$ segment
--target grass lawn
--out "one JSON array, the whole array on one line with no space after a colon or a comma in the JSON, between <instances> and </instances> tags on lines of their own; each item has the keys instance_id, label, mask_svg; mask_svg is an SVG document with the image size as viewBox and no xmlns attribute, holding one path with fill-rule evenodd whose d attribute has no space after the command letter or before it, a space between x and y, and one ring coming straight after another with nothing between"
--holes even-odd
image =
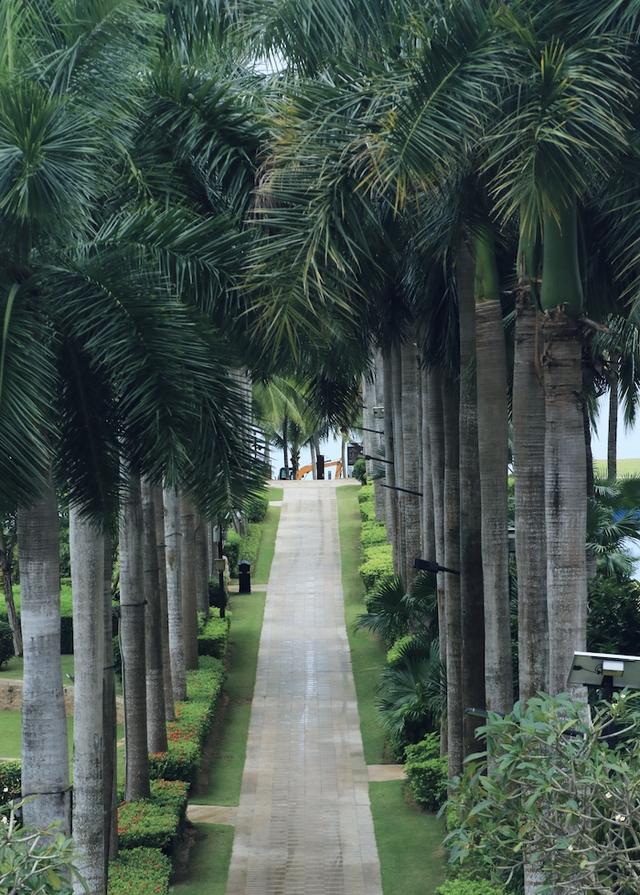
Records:
<instances>
[{"instance_id":1,"label":"grass lawn","mask_svg":"<svg viewBox=\"0 0 640 895\"><path fill-rule=\"evenodd\" d=\"M269 506L264 521L261 525L262 529L256 562L254 570L252 574L252 583L258 585L263 584L267 584L274 555L276 537L281 511L280 507Z\"/></svg>"},{"instance_id":2,"label":"grass lawn","mask_svg":"<svg viewBox=\"0 0 640 895\"><path fill-rule=\"evenodd\" d=\"M222 719L220 734L209 769L209 782L206 789L195 792L192 799L193 803L227 806L239 805L240 790L245 759L252 698L255 682L258 650L265 605L265 593L256 592L249 595L231 595L232 622L230 636L229 671L225 686L228 703Z\"/></svg>"},{"instance_id":3,"label":"grass lawn","mask_svg":"<svg viewBox=\"0 0 640 895\"><path fill-rule=\"evenodd\" d=\"M192 848L189 857L189 878L172 886L170 891L184 895L225 895L228 872L233 844L234 828L230 826L211 824L196 824L198 839Z\"/></svg>"},{"instance_id":4,"label":"grass lawn","mask_svg":"<svg viewBox=\"0 0 640 895\"><path fill-rule=\"evenodd\" d=\"M345 600L345 615L358 703L365 759L367 764L378 764L386 762L384 751L384 734L379 724L376 703L377 682L385 663L385 652L379 641L366 631L353 631L353 622L364 609L364 591L358 568L361 562L361 545L360 538L361 520L357 498L359 486L344 486L336 489L338 507L339 529L341 549L342 581Z\"/></svg>"},{"instance_id":5,"label":"grass lawn","mask_svg":"<svg viewBox=\"0 0 640 895\"><path fill-rule=\"evenodd\" d=\"M0 670L0 679L23 679L23 659L20 657L12 657ZM73 676L74 664L74 659L73 655L61 655L61 663L63 675L63 681L64 685L71 685L72 682L67 675Z\"/></svg>"},{"instance_id":6,"label":"grass lawn","mask_svg":"<svg viewBox=\"0 0 640 895\"><path fill-rule=\"evenodd\" d=\"M270 501L279 501L283 500L284 496L284 488L280 486L269 486L268 492L268 496Z\"/></svg>"},{"instance_id":7,"label":"grass lawn","mask_svg":"<svg viewBox=\"0 0 640 895\"><path fill-rule=\"evenodd\" d=\"M381 867L384 895L423 895L434 892L436 887L444 881L444 856L442 845L444 826L441 820L420 810L415 806L405 801L402 781L370 783L369 790L377 844Z\"/></svg>"},{"instance_id":8,"label":"grass lawn","mask_svg":"<svg viewBox=\"0 0 640 895\"><path fill-rule=\"evenodd\" d=\"M640 475L640 459L619 459L617 462L617 471L618 477L636 475ZM607 462L604 460L595 460L594 465L597 474L603 476L607 476Z\"/></svg>"}]
</instances>

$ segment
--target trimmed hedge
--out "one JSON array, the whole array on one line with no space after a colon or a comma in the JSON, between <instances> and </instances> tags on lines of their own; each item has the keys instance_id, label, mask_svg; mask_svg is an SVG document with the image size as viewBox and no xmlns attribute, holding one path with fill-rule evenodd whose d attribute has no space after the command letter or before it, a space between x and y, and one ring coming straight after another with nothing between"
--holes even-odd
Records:
<instances>
[{"instance_id":1,"label":"trimmed hedge","mask_svg":"<svg viewBox=\"0 0 640 895\"><path fill-rule=\"evenodd\" d=\"M485 880L475 880L455 879L446 882L436 890L436 895L506 895L506 891L504 887Z\"/></svg>"},{"instance_id":2,"label":"trimmed hedge","mask_svg":"<svg viewBox=\"0 0 640 895\"><path fill-rule=\"evenodd\" d=\"M221 659L225 657L229 636L229 630L230 620L228 616L223 619L216 617L210 617L203 626L198 638L198 654L204 656L209 656Z\"/></svg>"},{"instance_id":3,"label":"trimmed hedge","mask_svg":"<svg viewBox=\"0 0 640 895\"><path fill-rule=\"evenodd\" d=\"M388 543L386 528L384 524L376 521L363 521L361 528L361 541L363 548L386 544Z\"/></svg>"},{"instance_id":4,"label":"trimmed hedge","mask_svg":"<svg viewBox=\"0 0 640 895\"><path fill-rule=\"evenodd\" d=\"M108 895L169 895L169 885L172 869L170 859L158 849L150 848L135 848L121 852L117 859L109 865L109 876Z\"/></svg>"},{"instance_id":5,"label":"trimmed hedge","mask_svg":"<svg viewBox=\"0 0 640 895\"><path fill-rule=\"evenodd\" d=\"M176 721L167 723L169 750L165 753L151 753L150 758L150 774L152 779L181 780L191 784L195 781L201 759L204 742L212 725L217 705L225 678L224 666L220 660L209 656L201 656L199 670L188 672L187 679L188 702L178 703L176 707Z\"/></svg>"},{"instance_id":6,"label":"trimmed hedge","mask_svg":"<svg viewBox=\"0 0 640 895\"><path fill-rule=\"evenodd\" d=\"M118 810L118 821L117 826L119 847L123 849L143 847L159 849L165 852L170 851L185 820L188 788L188 784L181 781L153 780L151 784L151 799L120 803Z\"/></svg>"},{"instance_id":7,"label":"trimmed hedge","mask_svg":"<svg viewBox=\"0 0 640 895\"><path fill-rule=\"evenodd\" d=\"M440 757L439 750L439 740L437 734L428 734L421 742L405 747L405 769L409 788L415 802L427 810L436 811L443 805L447 798L448 778L448 769L446 757Z\"/></svg>"},{"instance_id":8,"label":"trimmed hedge","mask_svg":"<svg viewBox=\"0 0 640 895\"><path fill-rule=\"evenodd\" d=\"M256 560L262 534L262 527L258 524L249 524L247 527L247 532L245 536L241 536L233 530L228 532L223 551L228 558L231 576L235 578L238 576L238 561L245 560L254 565Z\"/></svg>"},{"instance_id":9,"label":"trimmed hedge","mask_svg":"<svg viewBox=\"0 0 640 895\"><path fill-rule=\"evenodd\" d=\"M11 628L8 622L0 620L0 667L13 657L14 651L13 637Z\"/></svg>"},{"instance_id":10,"label":"trimmed hedge","mask_svg":"<svg viewBox=\"0 0 640 895\"><path fill-rule=\"evenodd\" d=\"M20 798L21 792L21 762L16 760L0 762L0 804L5 804L10 801Z\"/></svg>"},{"instance_id":11,"label":"trimmed hedge","mask_svg":"<svg viewBox=\"0 0 640 895\"><path fill-rule=\"evenodd\" d=\"M359 572L364 584L365 590L370 591L394 574L392 547L388 544L381 544L368 547L364 550L364 561L359 568Z\"/></svg>"},{"instance_id":12,"label":"trimmed hedge","mask_svg":"<svg viewBox=\"0 0 640 895\"><path fill-rule=\"evenodd\" d=\"M374 487L373 483L368 483L360 488L358 492L358 502L361 504L373 499L374 497Z\"/></svg>"}]
</instances>

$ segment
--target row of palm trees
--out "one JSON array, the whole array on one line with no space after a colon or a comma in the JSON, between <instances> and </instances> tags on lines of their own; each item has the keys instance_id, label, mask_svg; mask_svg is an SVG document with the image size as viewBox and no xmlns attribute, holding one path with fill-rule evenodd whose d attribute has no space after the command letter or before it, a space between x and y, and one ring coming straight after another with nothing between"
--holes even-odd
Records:
<instances>
[{"instance_id":1,"label":"row of palm trees","mask_svg":"<svg viewBox=\"0 0 640 895\"><path fill-rule=\"evenodd\" d=\"M472 751L476 719L464 713L468 706L508 712L514 698L510 641L507 470L510 446L513 450L519 607L519 696L565 690L574 650L585 647L587 595L586 514L592 480L589 418L596 396L620 367L621 351L633 367L638 304L636 123L639 85L635 42L640 24L638 3L435 0L419 4L301 3L264 9L264 45L288 68L273 99L270 152L264 163L254 214L262 236L251 246L247 281L278 345L293 330L299 339L329 313L357 356L363 346L376 358L375 403L384 404L385 479L403 491L380 490L400 572L410 581L419 552L460 573L439 575L448 689L448 747L451 773L459 772L464 754Z\"/></svg>"}]
</instances>

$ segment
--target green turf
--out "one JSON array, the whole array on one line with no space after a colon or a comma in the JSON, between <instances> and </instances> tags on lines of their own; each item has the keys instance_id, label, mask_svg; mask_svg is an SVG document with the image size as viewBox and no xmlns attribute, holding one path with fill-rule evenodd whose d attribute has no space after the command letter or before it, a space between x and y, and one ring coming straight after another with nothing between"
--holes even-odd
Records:
<instances>
[{"instance_id":1,"label":"green turf","mask_svg":"<svg viewBox=\"0 0 640 895\"><path fill-rule=\"evenodd\" d=\"M283 500L284 496L284 488L276 486L270 486L268 490L268 496L270 501L279 501Z\"/></svg>"},{"instance_id":2,"label":"green turf","mask_svg":"<svg viewBox=\"0 0 640 895\"><path fill-rule=\"evenodd\" d=\"M364 591L358 568L361 562L361 548L360 537L361 521L357 499L359 486L346 486L336 489L341 550L342 580L345 602L345 615L358 703L365 758L367 764L385 763L385 737L379 723L376 701L376 691L380 673L385 663L385 652L381 642L365 631L354 632L353 625L355 619L364 609L363 599Z\"/></svg>"},{"instance_id":3,"label":"green turf","mask_svg":"<svg viewBox=\"0 0 640 895\"><path fill-rule=\"evenodd\" d=\"M20 758L21 750L21 711L3 710L0 713L0 758ZM68 717L67 722L69 749L70 757L72 753L73 729L73 719Z\"/></svg>"},{"instance_id":4,"label":"green turf","mask_svg":"<svg viewBox=\"0 0 640 895\"><path fill-rule=\"evenodd\" d=\"M60 598L61 614L65 616L72 616L72 600L71 587L68 579L64 579L60 588ZM13 595L16 608L19 612L21 602L20 585L18 584L13 586ZM4 614L6 611L6 599L3 589L0 593L0 613Z\"/></svg>"},{"instance_id":5,"label":"green turf","mask_svg":"<svg viewBox=\"0 0 640 895\"><path fill-rule=\"evenodd\" d=\"M617 462L617 477L632 476L640 475L640 459L619 459ZM603 476L607 476L607 462L604 460L595 460L594 465L597 474Z\"/></svg>"},{"instance_id":6,"label":"green turf","mask_svg":"<svg viewBox=\"0 0 640 895\"><path fill-rule=\"evenodd\" d=\"M402 780L370 784L369 791L381 869L384 895L423 895L434 892L436 887L443 882L445 861L442 843L444 824L439 818L421 811L416 806L405 801Z\"/></svg>"},{"instance_id":7,"label":"green turf","mask_svg":"<svg viewBox=\"0 0 640 895\"><path fill-rule=\"evenodd\" d=\"M233 615L230 636L230 655L229 672L225 686L228 702L222 722L220 736L209 769L209 784L194 794L193 801L197 803L230 806L238 805L244 765L252 699L255 682L259 642L265 606L265 593L255 592L247 596L233 595L230 602Z\"/></svg>"},{"instance_id":8,"label":"green turf","mask_svg":"<svg viewBox=\"0 0 640 895\"><path fill-rule=\"evenodd\" d=\"M268 583L272 563L275 551L275 544L277 532L281 511L280 507L269 506L266 516L263 523L260 524L262 529L255 568L252 574L252 583L258 585Z\"/></svg>"},{"instance_id":9,"label":"green turf","mask_svg":"<svg viewBox=\"0 0 640 895\"><path fill-rule=\"evenodd\" d=\"M23 659L20 657L12 657L7 663L3 665L0 671L0 680L5 679L23 679ZM73 676L74 664L74 659L72 655L64 655L60 657L63 675L63 684L70 685L73 683L67 675Z\"/></svg>"},{"instance_id":10,"label":"green turf","mask_svg":"<svg viewBox=\"0 0 640 895\"><path fill-rule=\"evenodd\" d=\"M198 838L189 855L189 878L172 886L170 891L184 895L225 895L234 835L234 827L215 824L195 824Z\"/></svg>"}]
</instances>

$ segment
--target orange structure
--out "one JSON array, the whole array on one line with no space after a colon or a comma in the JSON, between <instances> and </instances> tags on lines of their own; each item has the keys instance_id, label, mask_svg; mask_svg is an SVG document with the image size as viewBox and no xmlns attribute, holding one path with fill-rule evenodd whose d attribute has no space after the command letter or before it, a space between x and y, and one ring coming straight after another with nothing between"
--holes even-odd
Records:
<instances>
[{"instance_id":1,"label":"orange structure","mask_svg":"<svg viewBox=\"0 0 640 895\"><path fill-rule=\"evenodd\" d=\"M342 473L343 465L341 460L334 461L329 461L324 464L325 468L332 467L336 467L336 477L337 479L342 477ZM313 471L313 464L308 464L299 469L296 476L296 480L300 480L308 473Z\"/></svg>"}]
</instances>

